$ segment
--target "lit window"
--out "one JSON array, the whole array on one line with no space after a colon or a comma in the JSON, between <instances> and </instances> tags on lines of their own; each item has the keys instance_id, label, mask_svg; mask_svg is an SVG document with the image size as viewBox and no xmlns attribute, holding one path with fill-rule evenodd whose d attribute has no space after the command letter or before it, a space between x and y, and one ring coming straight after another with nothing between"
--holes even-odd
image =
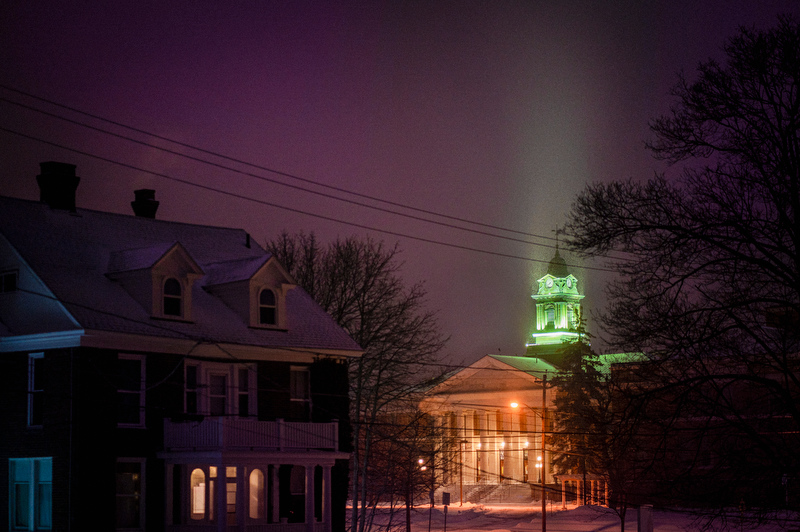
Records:
<instances>
[{"instance_id":1,"label":"lit window","mask_svg":"<svg viewBox=\"0 0 800 532\"><path fill-rule=\"evenodd\" d=\"M9 460L9 515L11 528L15 530L48 530L52 528L52 458L18 458Z\"/></svg>"},{"instance_id":2,"label":"lit window","mask_svg":"<svg viewBox=\"0 0 800 532\"><path fill-rule=\"evenodd\" d=\"M190 512L191 519L196 520L201 520L205 518L206 498L206 489L205 472L198 468L193 470L190 476L190 491L191 495Z\"/></svg>"},{"instance_id":3,"label":"lit window","mask_svg":"<svg viewBox=\"0 0 800 532\"><path fill-rule=\"evenodd\" d=\"M252 519L263 519L265 516L265 504L266 500L265 493L265 478L263 472L259 469L253 469L249 476L249 517Z\"/></svg>"},{"instance_id":4,"label":"lit window","mask_svg":"<svg viewBox=\"0 0 800 532\"><path fill-rule=\"evenodd\" d=\"M116 518L117 528L132 529L143 529L143 522L144 500L142 491L145 484L142 477L144 473L143 460L122 460L117 462L116 475Z\"/></svg>"},{"instance_id":5,"label":"lit window","mask_svg":"<svg viewBox=\"0 0 800 532\"><path fill-rule=\"evenodd\" d=\"M0 293L8 293L17 291L18 283L18 270L11 270L7 271L0 272Z\"/></svg>"},{"instance_id":6,"label":"lit window","mask_svg":"<svg viewBox=\"0 0 800 532\"><path fill-rule=\"evenodd\" d=\"M118 399L117 412L118 425L133 427L143 427L145 423L144 415L145 407L145 385L144 360L141 356L129 355L120 355L118 361L118 378L117 395Z\"/></svg>"},{"instance_id":7,"label":"lit window","mask_svg":"<svg viewBox=\"0 0 800 532\"><path fill-rule=\"evenodd\" d=\"M264 289L260 292L259 299L259 324L264 325L275 325L277 322L277 311L276 298L274 292L269 289Z\"/></svg>"},{"instance_id":8,"label":"lit window","mask_svg":"<svg viewBox=\"0 0 800 532\"><path fill-rule=\"evenodd\" d=\"M43 422L44 395L43 384L43 373L42 369L44 361L44 353L29 354L28 373L28 425L32 427L37 426L41 426Z\"/></svg>"},{"instance_id":9,"label":"lit window","mask_svg":"<svg viewBox=\"0 0 800 532\"><path fill-rule=\"evenodd\" d=\"M182 290L180 282L174 278L167 278L164 284L163 293L163 314L166 316L182 316Z\"/></svg>"}]
</instances>

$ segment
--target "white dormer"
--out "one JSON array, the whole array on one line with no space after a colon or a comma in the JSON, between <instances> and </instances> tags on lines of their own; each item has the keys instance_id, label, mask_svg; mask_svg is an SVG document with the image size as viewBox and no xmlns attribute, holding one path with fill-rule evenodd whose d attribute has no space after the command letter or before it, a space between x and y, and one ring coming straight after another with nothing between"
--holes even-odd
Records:
<instances>
[{"instance_id":1,"label":"white dormer","mask_svg":"<svg viewBox=\"0 0 800 532\"><path fill-rule=\"evenodd\" d=\"M204 275L203 271L180 243L175 243L111 253L108 277L120 283L126 291L156 318L186 321L192 321L192 287L195 281Z\"/></svg>"},{"instance_id":2,"label":"white dormer","mask_svg":"<svg viewBox=\"0 0 800 532\"><path fill-rule=\"evenodd\" d=\"M238 314L250 327L268 329L285 330L289 327L286 309L286 299L288 292L297 285L274 257L263 256L249 259L219 263L207 266L209 273L204 286L205 290L217 297Z\"/></svg>"}]
</instances>

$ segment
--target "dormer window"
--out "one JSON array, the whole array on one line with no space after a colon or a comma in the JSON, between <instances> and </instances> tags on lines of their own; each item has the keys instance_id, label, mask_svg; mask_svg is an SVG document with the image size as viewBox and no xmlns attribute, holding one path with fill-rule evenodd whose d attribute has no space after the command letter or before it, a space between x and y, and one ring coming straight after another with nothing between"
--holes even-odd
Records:
<instances>
[{"instance_id":1,"label":"dormer window","mask_svg":"<svg viewBox=\"0 0 800 532\"><path fill-rule=\"evenodd\" d=\"M172 244L159 244L149 247L115 251L110 254L107 277L121 285L129 295L149 311L153 318L192 322L192 288L194 283L206 274L203 270L180 243Z\"/></svg>"},{"instance_id":2,"label":"dormer window","mask_svg":"<svg viewBox=\"0 0 800 532\"><path fill-rule=\"evenodd\" d=\"M174 278L167 278L164 283L163 292L163 314L166 316L182 317L182 303L183 302L182 289L180 282Z\"/></svg>"},{"instance_id":3,"label":"dormer window","mask_svg":"<svg viewBox=\"0 0 800 532\"><path fill-rule=\"evenodd\" d=\"M277 304L275 295L272 290L266 288L261 290L259 297L259 324L264 325L275 325L277 322Z\"/></svg>"}]
</instances>

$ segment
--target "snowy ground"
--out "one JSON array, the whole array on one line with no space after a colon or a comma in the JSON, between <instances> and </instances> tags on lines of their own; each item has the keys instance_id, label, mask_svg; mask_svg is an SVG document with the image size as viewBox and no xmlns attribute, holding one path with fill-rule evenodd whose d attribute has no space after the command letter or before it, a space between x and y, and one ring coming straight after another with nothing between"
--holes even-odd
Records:
<instances>
[{"instance_id":1,"label":"snowy ground","mask_svg":"<svg viewBox=\"0 0 800 532\"><path fill-rule=\"evenodd\" d=\"M465 503L462 507L457 503L448 508L445 527L445 518L442 506L437 506L431 511L429 507L417 508L413 510L412 532L442 531L449 530L463 532L531 532L543 530L539 511L527 505L476 505ZM614 511L607 508L594 506L569 507L562 511L559 504L547 513L546 528L548 532L579 532L602 531L616 532L620 530L620 520ZM696 517L688 513L653 510L653 532L673 532L696 531L702 528ZM758 526L729 521L725 530L771 532L800 530L800 523L762 525ZM629 509L626 516L625 532L637 532L637 510ZM404 520L404 514L401 510L394 518ZM724 530L719 527L712 530Z\"/></svg>"}]
</instances>

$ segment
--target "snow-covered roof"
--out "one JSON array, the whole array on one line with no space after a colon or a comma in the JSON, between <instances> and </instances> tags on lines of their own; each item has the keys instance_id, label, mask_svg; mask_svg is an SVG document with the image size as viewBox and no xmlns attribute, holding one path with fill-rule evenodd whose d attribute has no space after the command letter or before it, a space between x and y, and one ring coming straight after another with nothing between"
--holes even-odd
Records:
<instances>
[{"instance_id":1,"label":"snow-covered roof","mask_svg":"<svg viewBox=\"0 0 800 532\"><path fill-rule=\"evenodd\" d=\"M551 364L539 358L527 356L488 355L489 357L504 363L514 368L541 379L544 374L552 376L556 374L559 370Z\"/></svg>"},{"instance_id":2,"label":"snow-covered roof","mask_svg":"<svg viewBox=\"0 0 800 532\"><path fill-rule=\"evenodd\" d=\"M286 296L287 330L271 330L252 327L222 301L202 288L209 281L216 283L245 279L266 263L272 255L250 240L244 230L189 224L82 209L72 212L52 209L43 203L0 196L0 232L82 329L252 346L337 351L358 353L362 350L333 319L300 287L291 287ZM150 311L137 302L110 274L152 267L162 257L176 245L180 245L206 276L193 284L191 322L152 319ZM0 326L0 334L7 336L21 334L6 324Z\"/></svg>"}]
</instances>

